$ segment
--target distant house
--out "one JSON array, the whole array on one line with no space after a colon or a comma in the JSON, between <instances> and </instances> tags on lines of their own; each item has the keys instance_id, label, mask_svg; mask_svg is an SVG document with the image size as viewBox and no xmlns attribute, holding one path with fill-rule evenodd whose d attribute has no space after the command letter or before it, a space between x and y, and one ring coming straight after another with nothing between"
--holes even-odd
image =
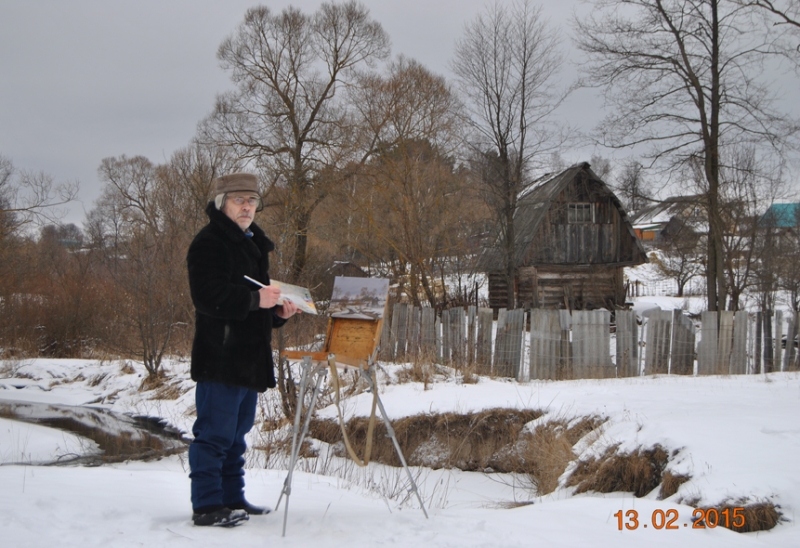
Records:
<instances>
[{"instance_id":1,"label":"distant house","mask_svg":"<svg viewBox=\"0 0 800 548\"><path fill-rule=\"evenodd\" d=\"M625 303L623 268L647 262L646 255L619 200L603 181L584 162L571 167L554 176L546 177L530 186L521 194L514 220L517 242L515 260L518 273L512 289L507 286L503 268L503 255L498 247L487 249L481 258L483 269L488 273L490 306L494 308L506 307L508 290L514 291L518 305L527 308L557 308L578 309L613 308Z\"/></svg>"},{"instance_id":2,"label":"distant house","mask_svg":"<svg viewBox=\"0 0 800 548\"><path fill-rule=\"evenodd\" d=\"M779 204L772 204L762 216L758 220L757 226L763 238L764 245L776 246L778 247L789 246L789 249L796 248L798 236L800 238L800 203L781 203Z\"/></svg>"},{"instance_id":3,"label":"distant house","mask_svg":"<svg viewBox=\"0 0 800 548\"><path fill-rule=\"evenodd\" d=\"M653 205L644 208L631 214L631 222L638 238L643 242L656 244L676 234L687 226L695 232L702 233L706 231L704 213L702 207L702 196L677 196L664 199Z\"/></svg>"},{"instance_id":4,"label":"distant house","mask_svg":"<svg viewBox=\"0 0 800 548\"><path fill-rule=\"evenodd\" d=\"M783 231L787 231L800 228L800 203L783 203L781 204L772 204L765 213L761 217L757 223L760 228L774 228Z\"/></svg>"}]
</instances>

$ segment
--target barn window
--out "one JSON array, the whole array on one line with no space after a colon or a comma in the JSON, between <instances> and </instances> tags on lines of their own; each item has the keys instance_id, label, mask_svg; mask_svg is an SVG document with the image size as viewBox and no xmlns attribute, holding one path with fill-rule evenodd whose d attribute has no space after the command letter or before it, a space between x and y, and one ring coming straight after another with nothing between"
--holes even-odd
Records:
<instances>
[{"instance_id":1,"label":"barn window","mask_svg":"<svg viewBox=\"0 0 800 548\"><path fill-rule=\"evenodd\" d=\"M587 223L593 223L593 209L591 203L570 203L568 206L568 222L572 224Z\"/></svg>"}]
</instances>

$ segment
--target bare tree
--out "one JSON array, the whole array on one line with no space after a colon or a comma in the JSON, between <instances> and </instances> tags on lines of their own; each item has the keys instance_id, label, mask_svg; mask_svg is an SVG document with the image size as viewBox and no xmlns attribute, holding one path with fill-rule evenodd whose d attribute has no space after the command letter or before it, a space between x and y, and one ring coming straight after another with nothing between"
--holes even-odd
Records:
<instances>
[{"instance_id":1,"label":"bare tree","mask_svg":"<svg viewBox=\"0 0 800 548\"><path fill-rule=\"evenodd\" d=\"M750 288L762 287L767 279L776 279L774 242L764 230L760 219L761 215L775 200L785 197L787 185L782 175L782 163L770 163L770 156L760 156L756 148L752 146L725 147L722 151L719 188L723 254L723 271L726 282L727 303L721 303L729 310L739 310L743 304L741 300ZM700 196L707 195L707 184L701 163L695 161L693 178Z\"/></svg>"},{"instance_id":2,"label":"bare tree","mask_svg":"<svg viewBox=\"0 0 800 548\"><path fill-rule=\"evenodd\" d=\"M37 318L36 336L38 354L62 358L73 358L89 357L99 345L104 322L109 321L109 307L105 306L108 295L100 278L96 259L83 248L84 234L75 224L61 225L47 225L41 228L34 255L28 258L32 271L29 275L34 281L29 289L36 292L37 298L31 303Z\"/></svg>"},{"instance_id":3,"label":"bare tree","mask_svg":"<svg viewBox=\"0 0 800 548\"><path fill-rule=\"evenodd\" d=\"M693 279L702 274L705 267L700 248L701 235L696 232L690 224L682 220L678 220L674 223L668 236L662 238L656 245L661 253L649 255L650 260L662 274L674 280L678 289L677 294L678 298L684 296L685 287Z\"/></svg>"},{"instance_id":4,"label":"bare tree","mask_svg":"<svg viewBox=\"0 0 800 548\"><path fill-rule=\"evenodd\" d=\"M170 347L172 337L180 327L188 324L187 312L188 284L184 264L188 241L173 229L179 225L175 198L164 179L162 170L143 157L104 158L99 170L100 176L106 185L95 209L88 214L88 227L96 249L104 253L108 270L116 286L115 303L117 321L108 330L108 342L118 351L139 355L152 381L160 377L162 360Z\"/></svg>"},{"instance_id":5,"label":"bare tree","mask_svg":"<svg viewBox=\"0 0 800 548\"><path fill-rule=\"evenodd\" d=\"M360 115L359 126L363 128L363 151L373 156L351 177L353 186L347 185L348 195L341 200L356 207L355 213L364 220L357 230L352 230L350 244L371 259L393 267L392 276L400 282L411 300L418 305L423 301L440 308L449 297L441 284L434 282L450 265L452 257L466 256L472 222L483 213L483 208L475 206L476 194L470 191L469 180L455 167L454 154L462 143L463 129L457 98L443 77L435 75L415 61L401 57L389 65L386 75L367 75L353 95L353 103Z\"/></svg>"},{"instance_id":6,"label":"bare tree","mask_svg":"<svg viewBox=\"0 0 800 548\"><path fill-rule=\"evenodd\" d=\"M11 203L12 195L11 179L14 172L13 164L10 160L0 155L0 253L2 253L5 247L5 243L17 224L16 216L12 209Z\"/></svg>"},{"instance_id":7,"label":"bare tree","mask_svg":"<svg viewBox=\"0 0 800 548\"><path fill-rule=\"evenodd\" d=\"M764 76L764 56L774 51L772 39L764 27L762 14L730 0L602 0L596 3L594 14L574 21L578 46L591 57L586 66L588 83L603 88L611 112L598 128L598 140L611 148L650 144L649 159L670 168L698 161L705 181L709 230L707 244L707 297L710 310L724 309L726 299L722 207L720 192L723 148L748 143L760 145L760 154L783 153L788 138L798 127L772 107L774 97Z\"/></svg>"},{"instance_id":8,"label":"bare tree","mask_svg":"<svg viewBox=\"0 0 800 548\"><path fill-rule=\"evenodd\" d=\"M34 221L55 223L64 213L58 208L76 199L79 186L77 182L62 183L57 184L52 177L44 173L20 172L16 171L11 160L0 154L0 240L13 232Z\"/></svg>"},{"instance_id":9,"label":"bare tree","mask_svg":"<svg viewBox=\"0 0 800 548\"><path fill-rule=\"evenodd\" d=\"M774 25L788 25L796 29L800 29L800 4L795 0L738 0L738 3L743 6L750 6L759 8L765 10L776 18Z\"/></svg>"},{"instance_id":10,"label":"bare tree","mask_svg":"<svg viewBox=\"0 0 800 548\"><path fill-rule=\"evenodd\" d=\"M38 327L41 317L36 305L48 297L41 294L40 287L36 287L32 276L38 275L35 269L35 254L31 255L30 250L33 246L31 225L56 222L64 213L59 207L65 205L74 199L78 190L78 183L56 184L52 177L44 173L18 172L10 159L0 155L0 307L4 321L0 323L0 334L5 344L16 345L19 341L33 348L32 339L35 335L30 331L23 331L28 319L34 323L33 327ZM25 313L27 319L21 317Z\"/></svg>"},{"instance_id":11,"label":"bare tree","mask_svg":"<svg viewBox=\"0 0 800 548\"><path fill-rule=\"evenodd\" d=\"M503 268L509 288L513 286L517 270L513 259L516 242L513 219L517 208L518 195L530 181L529 170L546 164L563 139L553 122L553 114L567 93L558 90L556 78L563 62L556 33L548 27L541 15L541 9L528 0L519 0L508 6L496 1L466 26L463 36L457 42L453 68L464 97L474 135L472 147L483 158L479 172L484 173L483 184L488 202L495 213L503 254ZM508 306L513 309L515 297L509 290Z\"/></svg>"},{"instance_id":12,"label":"bare tree","mask_svg":"<svg viewBox=\"0 0 800 548\"><path fill-rule=\"evenodd\" d=\"M615 192L619 197L628 213L636 212L650 204L653 200L652 193L649 185L644 176L644 169L641 163L634 159L630 159L623 164L622 169L612 186Z\"/></svg>"},{"instance_id":13,"label":"bare tree","mask_svg":"<svg viewBox=\"0 0 800 548\"><path fill-rule=\"evenodd\" d=\"M234 156L231 148L214 145L208 146L194 141L190 146L175 151L166 165L157 167L159 183L154 196L161 210L170 212L165 218L165 222L170 224L170 230L185 239L188 248L188 244L201 227L208 223L208 218L205 212L206 205L214 198L211 194L213 180L222 175L242 170L244 164Z\"/></svg>"},{"instance_id":14,"label":"bare tree","mask_svg":"<svg viewBox=\"0 0 800 548\"><path fill-rule=\"evenodd\" d=\"M10 159L0 155L0 196L6 197L6 196L10 191L10 183L14 170L13 164Z\"/></svg>"},{"instance_id":15,"label":"bare tree","mask_svg":"<svg viewBox=\"0 0 800 548\"><path fill-rule=\"evenodd\" d=\"M374 152L384 150L398 143L415 139L426 139L444 154L454 153L463 143L463 130L460 113L460 105L451 87L443 77L434 74L418 62L402 55L388 64L385 73L366 73L360 75L358 86L352 86L348 99L357 114L355 121L359 129L361 158L362 164Z\"/></svg>"},{"instance_id":16,"label":"bare tree","mask_svg":"<svg viewBox=\"0 0 800 548\"><path fill-rule=\"evenodd\" d=\"M367 218L367 228L381 246L373 245L371 251L382 253L374 258L393 268L392 277L400 282L409 299L418 307L423 301L435 308L443 308L448 298L446 288L436 280L447 273L452 259L469 253L468 244L472 220L482 211L472 203L477 197L454 167L453 159L443 155L426 140L398 143L376 155L358 175L365 188L356 198L360 210Z\"/></svg>"},{"instance_id":17,"label":"bare tree","mask_svg":"<svg viewBox=\"0 0 800 548\"><path fill-rule=\"evenodd\" d=\"M597 154L593 154L590 160L592 170L612 188L628 213L636 212L654 201L650 187L644 176L644 166L636 159L630 158L622 162L621 168L614 169L610 160Z\"/></svg>"},{"instance_id":18,"label":"bare tree","mask_svg":"<svg viewBox=\"0 0 800 548\"><path fill-rule=\"evenodd\" d=\"M613 174L614 169L610 160L597 154L593 154L590 159L590 164L593 172L604 181L608 183Z\"/></svg>"},{"instance_id":19,"label":"bare tree","mask_svg":"<svg viewBox=\"0 0 800 548\"><path fill-rule=\"evenodd\" d=\"M329 192L331 168L348 160L353 149L353 130L342 90L355 81L356 69L369 66L376 60L385 58L389 51L389 39L380 24L371 19L367 9L354 1L341 4L323 3L315 13L309 16L290 6L275 15L266 7L251 8L235 33L221 44L218 55L223 67L229 71L238 89L219 97L214 113L204 126L202 138L207 141L232 146L241 158L254 161L266 174L271 184L284 186L286 233L292 239L291 277L297 280L303 272L307 261L308 232L313 212Z\"/></svg>"}]
</instances>

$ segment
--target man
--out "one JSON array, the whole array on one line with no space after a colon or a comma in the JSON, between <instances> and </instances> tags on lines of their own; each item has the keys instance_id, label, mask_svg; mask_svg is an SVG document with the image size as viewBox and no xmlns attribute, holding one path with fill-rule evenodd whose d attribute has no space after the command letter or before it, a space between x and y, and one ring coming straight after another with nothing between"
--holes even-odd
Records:
<instances>
[{"instance_id":1,"label":"man","mask_svg":"<svg viewBox=\"0 0 800 548\"><path fill-rule=\"evenodd\" d=\"M288 299L279 307L280 289L270 285L268 254L275 246L253 220L254 214L262 208L256 176L245 173L236 173L214 179L214 200L205 208L210 221L196 236L190 246L187 257L191 296L196 310L196 328L191 357L191 377L197 382L196 393L197 418L193 428L194 439L189 449L193 524L201 526L231 526L246 520L252 515L269 513L269 509L251 505L244 497L244 455L246 448L245 436L254 424L258 393L276 385L271 348L271 329L282 326L298 310ZM258 290L245 276L258 280L266 286Z\"/></svg>"}]
</instances>

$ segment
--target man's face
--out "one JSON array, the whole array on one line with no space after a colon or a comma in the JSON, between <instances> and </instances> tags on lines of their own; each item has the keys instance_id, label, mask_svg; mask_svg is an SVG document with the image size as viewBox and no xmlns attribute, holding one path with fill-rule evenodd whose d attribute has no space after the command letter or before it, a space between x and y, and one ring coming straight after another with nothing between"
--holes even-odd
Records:
<instances>
[{"instance_id":1,"label":"man's face","mask_svg":"<svg viewBox=\"0 0 800 548\"><path fill-rule=\"evenodd\" d=\"M257 195L251 192L233 192L228 194L222 209L223 212L240 227L243 231L247 229L253 221L254 215L256 211L259 199Z\"/></svg>"}]
</instances>

